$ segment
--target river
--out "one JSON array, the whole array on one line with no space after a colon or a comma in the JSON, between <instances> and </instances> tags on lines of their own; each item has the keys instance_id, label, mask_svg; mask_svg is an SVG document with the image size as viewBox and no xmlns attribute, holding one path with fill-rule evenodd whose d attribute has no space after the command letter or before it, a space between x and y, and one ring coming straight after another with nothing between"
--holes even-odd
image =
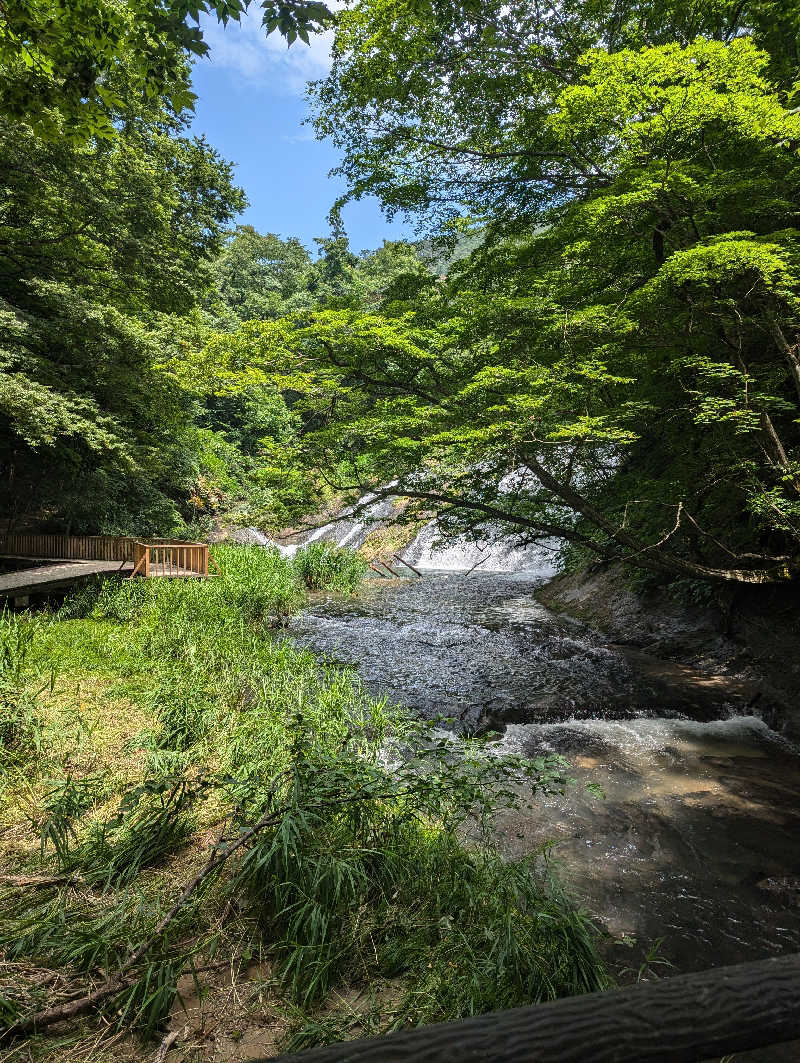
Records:
<instances>
[{"instance_id":1,"label":"river","mask_svg":"<svg viewBox=\"0 0 800 1063\"><path fill-rule=\"evenodd\" d=\"M696 970L800 949L800 760L793 749L749 710L742 698L677 682L641 653L632 655L582 624L548 612L533 596L542 575L450 571L402 581L371 581L354 600L321 599L294 622L293 638L330 657L356 667L369 689L428 717L447 715L461 731L485 734L498 753L564 754L576 781L566 795L543 798L538 813L505 814L498 820L498 844L510 855L523 855L552 841L552 857L561 877L610 934L609 959L619 975L630 977L650 954L652 974ZM586 791L586 782L601 785L604 797Z\"/></svg>"}]
</instances>

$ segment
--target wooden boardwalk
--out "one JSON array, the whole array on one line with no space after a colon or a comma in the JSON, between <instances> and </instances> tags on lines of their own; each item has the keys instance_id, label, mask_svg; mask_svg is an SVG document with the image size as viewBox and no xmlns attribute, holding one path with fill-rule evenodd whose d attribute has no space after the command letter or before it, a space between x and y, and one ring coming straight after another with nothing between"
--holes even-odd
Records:
<instances>
[{"instance_id":1,"label":"wooden boardwalk","mask_svg":"<svg viewBox=\"0 0 800 1063\"><path fill-rule=\"evenodd\" d=\"M74 561L53 560L44 562L39 565L0 574L0 598L24 599L32 594L63 590L95 575L111 575L117 573L128 575L133 571L133 562L106 561L98 560Z\"/></svg>"},{"instance_id":2,"label":"wooden boardwalk","mask_svg":"<svg viewBox=\"0 0 800 1063\"><path fill-rule=\"evenodd\" d=\"M143 542L127 537L97 536L65 536L31 533L7 533L0 541L0 565L3 559L22 563L26 566L0 575L0 599L13 599L16 605L26 605L30 595L61 591L94 576L111 577L178 578L203 579L209 576L209 544L172 541Z\"/></svg>"}]
</instances>

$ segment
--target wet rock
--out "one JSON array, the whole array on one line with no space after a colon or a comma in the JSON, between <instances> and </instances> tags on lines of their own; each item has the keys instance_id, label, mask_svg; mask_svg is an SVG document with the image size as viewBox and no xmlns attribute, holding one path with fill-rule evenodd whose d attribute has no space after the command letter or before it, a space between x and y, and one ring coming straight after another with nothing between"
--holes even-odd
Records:
<instances>
[{"instance_id":1,"label":"wet rock","mask_svg":"<svg viewBox=\"0 0 800 1063\"><path fill-rule=\"evenodd\" d=\"M561 574L536 591L537 600L558 613L573 616L606 633L632 661L639 652L641 667L648 661L670 685L692 686L700 706L725 691L732 713L754 713L775 729L800 742L800 660L795 649L800 642L800 598L795 587L749 587L738 590L732 604L724 612L712 604L702 607L680 601L662 589L640 594L629 588L623 570L613 565L600 569Z\"/></svg>"},{"instance_id":2,"label":"wet rock","mask_svg":"<svg viewBox=\"0 0 800 1063\"><path fill-rule=\"evenodd\" d=\"M565 755L576 783L563 794L537 794L536 806L503 813L497 825L497 844L506 855L537 857L549 844L561 877L616 939L635 937L639 951L634 970L659 939L664 939L660 955L678 970L697 970L800 949L800 906L776 898L794 896L795 873L800 865L800 773L797 759L785 741L747 711L748 700L738 688L691 663L663 661L650 652L614 644L596 628L577 629L536 601L536 579L475 572L471 576L442 574L387 586L376 581L356 600L321 602L294 622L293 638L357 667L368 688L427 716L452 715L462 731L503 730L502 738L486 742L486 754Z\"/></svg>"},{"instance_id":3,"label":"wet rock","mask_svg":"<svg viewBox=\"0 0 800 1063\"><path fill-rule=\"evenodd\" d=\"M783 905L790 907L800 907L800 876L787 876L767 877L756 883L757 887Z\"/></svg>"}]
</instances>

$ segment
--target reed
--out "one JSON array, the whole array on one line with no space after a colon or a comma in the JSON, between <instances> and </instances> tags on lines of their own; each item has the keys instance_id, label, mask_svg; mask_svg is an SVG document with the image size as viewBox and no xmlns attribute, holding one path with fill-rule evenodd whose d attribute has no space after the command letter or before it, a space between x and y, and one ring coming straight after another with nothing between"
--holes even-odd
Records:
<instances>
[{"instance_id":1,"label":"reed","mask_svg":"<svg viewBox=\"0 0 800 1063\"><path fill-rule=\"evenodd\" d=\"M137 590L111 582L84 592L49 619L5 619L5 698L26 690L39 723L39 745L17 745L21 759L5 769L9 817L27 825L32 844L21 862L32 883L0 892L0 945L5 961L58 972L73 1017L101 1012L105 1021L150 1037L169 1018L181 973L222 950L236 967L248 954L268 957L292 1029L286 1045L294 1049L341 1036L354 1022L331 1002L351 986L375 988L377 1003L356 1029L375 1032L411 1023L438 1021L604 987L607 983L592 924L557 887L544 860L505 862L490 844L491 820L498 810L568 785L563 761L493 757L485 745L455 739L368 694L353 673L315 659L274 631L304 600L300 578L308 559L291 564L273 552L239 547L214 550L222 575L206 582L150 581ZM32 980L20 977L11 992L0 988L0 1015L8 1030L27 1031L35 1016L40 1039L58 1011ZM349 561L323 578L354 586L356 568ZM464 828L480 840L463 845Z\"/></svg>"}]
</instances>

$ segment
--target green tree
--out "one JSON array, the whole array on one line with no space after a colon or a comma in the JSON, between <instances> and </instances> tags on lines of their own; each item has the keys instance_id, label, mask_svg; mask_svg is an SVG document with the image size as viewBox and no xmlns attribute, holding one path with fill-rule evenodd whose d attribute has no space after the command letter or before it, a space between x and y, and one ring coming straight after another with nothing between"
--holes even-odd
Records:
<instances>
[{"instance_id":1,"label":"green tree","mask_svg":"<svg viewBox=\"0 0 800 1063\"><path fill-rule=\"evenodd\" d=\"M430 268L421 255L419 249L407 241L384 240L382 246L372 251L363 251L356 266L357 285L362 304L367 310L413 299L433 283L433 276Z\"/></svg>"},{"instance_id":2,"label":"green tree","mask_svg":"<svg viewBox=\"0 0 800 1063\"><path fill-rule=\"evenodd\" d=\"M0 115L32 125L40 135L61 140L65 136L83 140L95 135L113 139L120 111L134 119L143 98L166 98L178 114L194 100L184 75L186 57L208 53L199 24L202 15L216 16L220 21L239 20L250 5L250 0L4 0L0 7ZM308 44L309 33L318 31L330 22L332 15L320 0L263 0L258 5L266 32L280 31L290 44L299 37Z\"/></svg>"},{"instance_id":3,"label":"green tree","mask_svg":"<svg viewBox=\"0 0 800 1063\"><path fill-rule=\"evenodd\" d=\"M312 507L319 496L318 484L299 467L296 458L301 422L269 376L231 341L231 335L213 327L217 322L206 313L196 310L187 316L166 318L160 330L159 341L164 359L162 367L188 401L191 418L186 430L186 441L194 475L183 497L188 494L187 511L195 524L215 520L262 526L284 526Z\"/></svg>"},{"instance_id":4,"label":"green tree","mask_svg":"<svg viewBox=\"0 0 800 1063\"><path fill-rule=\"evenodd\" d=\"M726 43L749 31L769 52L771 78L788 90L797 77L800 35L800 7L773 0L562 0L557 5L500 0L360 0L338 15L331 74L311 87L311 100L318 134L331 139L344 157L338 172L348 183L344 201L375 194L389 211L419 216L438 231L462 216L478 219L493 229L531 224L555 201L583 194L603 184L606 175L596 169L601 160L583 156L564 136L555 136L548 120L564 88L582 79L581 56L594 47L611 52L672 43L687 45L699 37Z\"/></svg>"},{"instance_id":5,"label":"green tree","mask_svg":"<svg viewBox=\"0 0 800 1063\"><path fill-rule=\"evenodd\" d=\"M310 254L296 237L284 240L273 234L260 235L252 226L238 226L213 266L214 287L205 298L205 304L216 328L231 331L247 320L270 319L313 305L314 299L310 291L314 271Z\"/></svg>"},{"instance_id":6,"label":"green tree","mask_svg":"<svg viewBox=\"0 0 800 1063\"><path fill-rule=\"evenodd\" d=\"M183 136L183 122L170 116L170 107L154 99L109 143L93 144L43 138L27 125L4 121L0 130L0 168L4 197L0 237L0 501L10 515L46 516L85 530L166 530L179 519L177 505L195 477L190 441L190 397L162 367L166 355L157 333L166 317L187 314L210 281L210 262L221 250L225 226L245 201L232 182L231 168L204 141Z\"/></svg>"},{"instance_id":7,"label":"green tree","mask_svg":"<svg viewBox=\"0 0 800 1063\"><path fill-rule=\"evenodd\" d=\"M254 353L304 393L321 426L304 440L308 457L355 491L382 483L424 505L435 504L453 527L471 529L483 523L524 538L555 534L607 559L623 559L666 576L741 583L795 579L800 571L800 282L797 233L800 120L769 81L770 57L744 36L727 43L709 40L614 51L593 48L577 61L572 76L537 120L535 145L562 162L539 173L540 205L532 216L519 204L493 219L486 245L400 313L387 317L346 310L296 318L283 330L250 335Z\"/></svg>"}]
</instances>

